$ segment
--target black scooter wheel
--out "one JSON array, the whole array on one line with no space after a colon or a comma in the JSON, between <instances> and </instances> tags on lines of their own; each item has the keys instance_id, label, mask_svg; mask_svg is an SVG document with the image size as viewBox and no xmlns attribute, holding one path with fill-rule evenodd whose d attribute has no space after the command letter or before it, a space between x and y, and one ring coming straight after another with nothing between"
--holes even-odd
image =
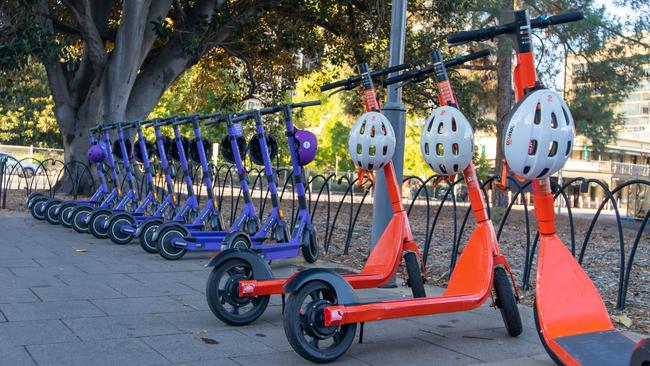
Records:
<instances>
[{"instance_id":1,"label":"black scooter wheel","mask_svg":"<svg viewBox=\"0 0 650 366\"><path fill-rule=\"evenodd\" d=\"M58 214L56 211L60 208L62 201L58 200L51 200L47 202L44 208L45 216L46 221L53 225L58 225L60 222L59 218L60 210Z\"/></svg>"},{"instance_id":2,"label":"black scooter wheel","mask_svg":"<svg viewBox=\"0 0 650 366\"><path fill-rule=\"evenodd\" d=\"M408 283L411 288L414 298L418 298L425 297L426 293L424 287L424 283L422 275L421 266L417 255L413 252L408 252L404 254L405 265L407 270L408 278Z\"/></svg>"},{"instance_id":3,"label":"black scooter wheel","mask_svg":"<svg viewBox=\"0 0 650 366\"><path fill-rule=\"evenodd\" d=\"M99 239L104 239L108 238L108 220L112 213L109 209L97 209L92 212L90 217L90 221L89 230L92 235Z\"/></svg>"},{"instance_id":4,"label":"black scooter wheel","mask_svg":"<svg viewBox=\"0 0 650 366\"><path fill-rule=\"evenodd\" d=\"M124 233L120 230L124 226L135 226L136 222L134 218L130 215L125 213L119 213L114 215L109 218L108 231L108 237L116 244L120 245L124 245L130 243L133 238L133 234Z\"/></svg>"},{"instance_id":5,"label":"black scooter wheel","mask_svg":"<svg viewBox=\"0 0 650 366\"><path fill-rule=\"evenodd\" d=\"M224 238L223 242L223 246L227 249L250 249L251 245L251 241L247 235L241 232L234 232L229 234Z\"/></svg>"},{"instance_id":6,"label":"black scooter wheel","mask_svg":"<svg viewBox=\"0 0 650 366\"><path fill-rule=\"evenodd\" d=\"M268 305L270 297L268 295L252 297L240 297L238 292L239 286L239 282L243 280L254 280L254 275L253 270L248 262L241 259L233 258L222 263L213 269L209 276L206 286L206 296L209 307L215 316L222 321L230 325L239 326L250 324L261 316L264 312Z\"/></svg>"},{"instance_id":7,"label":"black scooter wheel","mask_svg":"<svg viewBox=\"0 0 650 366\"><path fill-rule=\"evenodd\" d=\"M62 203L59 213L59 218L61 225L67 228L71 228L72 226L72 215L77 205L72 203L64 203L63 205Z\"/></svg>"},{"instance_id":8,"label":"black scooter wheel","mask_svg":"<svg viewBox=\"0 0 650 366\"><path fill-rule=\"evenodd\" d=\"M143 226L139 238L141 247L145 252L153 254L158 253L157 244L156 240L152 239L154 235L162 223L161 221L156 220L152 221L146 221Z\"/></svg>"},{"instance_id":9,"label":"black scooter wheel","mask_svg":"<svg viewBox=\"0 0 650 366\"><path fill-rule=\"evenodd\" d=\"M87 233L89 229L89 222L88 220L89 216L93 210L93 208L88 206L79 206L75 208L75 209L72 215L72 228L79 233Z\"/></svg>"},{"instance_id":10,"label":"black scooter wheel","mask_svg":"<svg viewBox=\"0 0 650 366\"><path fill-rule=\"evenodd\" d=\"M517 303L509 276L505 269L497 266L494 270L494 278L495 302L497 307L500 311L508 334L513 337L519 336L522 333L523 329L522 323L518 308Z\"/></svg>"},{"instance_id":11,"label":"black scooter wheel","mask_svg":"<svg viewBox=\"0 0 650 366\"><path fill-rule=\"evenodd\" d=\"M337 298L335 290L325 282L316 280L306 283L296 292L289 294L283 317L283 324L286 336L294 351L307 360L317 363L331 362L342 356L349 348L354 340L357 324L349 324L329 327L325 326L323 312L326 307L337 304Z\"/></svg>"},{"instance_id":12,"label":"black scooter wheel","mask_svg":"<svg viewBox=\"0 0 650 366\"><path fill-rule=\"evenodd\" d=\"M162 257L168 260L177 260L181 258L185 255L187 251L182 248L178 248L173 246L171 241L175 238L185 238L188 233L182 226L178 225L165 226L167 227L162 228L158 236L157 246L158 252Z\"/></svg>"},{"instance_id":13,"label":"black scooter wheel","mask_svg":"<svg viewBox=\"0 0 650 366\"><path fill-rule=\"evenodd\" d=\"M303 234L301 251L304 258L308 263L315 263L319 256L319 244L316 231L313 225L307 225Z\"/></svg>"},{"instance_id":14,"label":"black scooter wheel","mask_svg":"<svg viewBox=\"0 0 650 366\"><path fill-rule=\"evenodd\" d=\"M45 206L49 198L42 196L41 197L37 197L32 199L30 204L29 206L31 215L36 219L39 220L45 220Z\"/></svg>"}]
</instances>

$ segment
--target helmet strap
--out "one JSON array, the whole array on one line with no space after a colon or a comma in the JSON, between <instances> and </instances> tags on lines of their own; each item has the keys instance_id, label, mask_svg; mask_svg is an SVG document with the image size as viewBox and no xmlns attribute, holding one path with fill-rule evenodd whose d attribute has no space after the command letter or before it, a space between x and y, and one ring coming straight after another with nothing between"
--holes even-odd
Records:
<instances>
[{"instance_id":1,"label":"helmet strap","mask_svg":"<svg viewBox=\"0 0 650 366\"><path fill-rule=\"evenodd\" d=\"M502 159L502 171L501 173L500 180L495 181L495 186L502 191L503 191L507 190L508 184L507 180L508 176L508 164L506 160L507 159Z\"/></svg>"},{"instance_id":2,"label":"helmet strap","mask_svg":"<svg viewBox=\"0 0 650 366\"><path fill-rule=\"evenodd\" d=\"M361 168L359 168L358 171L358 178L357 183L358 187L362 188L365 190L369 190L375 183L375 176L373 171ZM370 184L366 183L370 182Z\"/></svg>"}]
</instances>

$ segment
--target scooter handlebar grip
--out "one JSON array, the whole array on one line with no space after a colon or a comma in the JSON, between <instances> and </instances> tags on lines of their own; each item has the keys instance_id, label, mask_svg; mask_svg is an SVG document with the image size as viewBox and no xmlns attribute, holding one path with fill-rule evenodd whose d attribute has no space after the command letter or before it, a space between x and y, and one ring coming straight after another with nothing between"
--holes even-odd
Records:
<instances>
[{"instance_id":1,"label":"scooter handlebar grip","mask_svg":"<svg viewBox=\"0 0 650 366\"><path fill-rule=\"evenodd\" d=\"M548 20L550 25L554 25L568 23L583 20L584 18L584 11L573 11L549 17Z\"/></svg>"},{"instance_id":2,"label":"scooter handlebar grip","mask_svg":"<svg viewBox=\"0 0 650 366\"><path fill-rule=\"evenodd\" d=\"M299 108L309 107L312 106L321 105L323 101L319 100L312 100L314 101L309 101L298 103L293 105L294 108L298 107Z\"/></svg>"},{"instance_id":3,"label":"scooter handlebar grip","mask_svg":"<svg viewBox=\"0 0 650 366\"><path fill-rule=\"evenodd\" d=\"M322 85L320 88L321 91L325 91L333 89L340 87L345 86L349 83L350 83L350 79L344 79L346 80L341 80L326 84Z\"/></svg>"}]
</instances>

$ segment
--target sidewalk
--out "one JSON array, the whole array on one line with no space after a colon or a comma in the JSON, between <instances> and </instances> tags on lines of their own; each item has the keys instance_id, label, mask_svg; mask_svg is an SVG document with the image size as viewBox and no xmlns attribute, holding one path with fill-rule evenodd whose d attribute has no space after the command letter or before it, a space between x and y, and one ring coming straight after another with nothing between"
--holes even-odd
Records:
<instances>
[{"instance_id":1,"label":"sidewalk","mask_svg":"<svg viewBox=\"0 0 650 366\"><path fill-rule=\"evenodd\" d=\"M261 319L249 326L237 328L227 326L216 319L209 310L204 295L204 288L209 270L203 267L209 255L188 255L180 261L169 262L156 255L145 254L136 242L123 246L34 220L26 213L0 212L0 363L4 365L281 365L309 363L292 352L282 329L281 298L276 296ZM366 324L363 344L354 343L348 353L334 364L351 365L488 365L552 365L536 335L531 308L520 307L525 329L519 338L511 338L506 335L499 312L484 305L476 311L378 322ZM360 290L360 297L365 300L410 296L407 288ZM279 275L291 273L304 264L301 259L274 262L272 267ZM429 287L427 293L439 293L442 289Z\"/></svg>"}]
</instances>

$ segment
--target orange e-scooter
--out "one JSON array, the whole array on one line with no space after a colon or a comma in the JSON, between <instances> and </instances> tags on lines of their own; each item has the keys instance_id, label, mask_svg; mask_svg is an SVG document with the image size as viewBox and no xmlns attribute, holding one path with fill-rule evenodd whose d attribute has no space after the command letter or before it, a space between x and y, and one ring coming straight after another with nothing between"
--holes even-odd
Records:
<instances>
[{"instance_id":1,"label":"orange e-scooter","mask_svg":"<svg viewBox=\"0 0 650 366\"><path fill-rule=\"evenodd\" d=\"M396 273L402 257L404 257L409 279L407 283L412 289L414 297L420 297L425 295L423 283L421 255L412 235L408 221L406 212L403 208L392 162L386 158L388 152L373 146L376 151L374 168L382 168L386 178L389 198L392 204L394 214L387 227L374 248L361 272L341 277L332 270L318 269L309 269L296 273L292 278L274 278L267 261L249 249L228 249L219 253L212 259L210 264L213 268L206 285L206 296L210 309L216 317L230 325L245 325L251 323L262 315L268 305L270 295L281 295L301 289L304 284L317 280L322 280L342 286L357 288L375 288L386 284ZM367 64L363 63L359 65L360 75L325 85L320 90L351 90L360 85L363 86L366 109L372 116L372 123L379 123L377 133L373 138L379 138L389 131L390 123L379 113L380 107L374 88L373 78L378 78L394 72L406 69L410 65L402 65L369 72ZM383 138L383 142L390 143L390 138ZM385 145L386 151L391 146ZM379 162L381 157L386 162ZM364 179L365 175L361 175L360 180ZM385 122L379 121L383 117Z\"/></svg>"},{"instance_id":2,"label":"orange e-scooter","mask_svg":"<svg viewBox=\"0 0 650 366\"><path fill-rule=\"evenodd\" d=\"M439 174L451 177L462 172L468 189L471 206L476 218L476 225L451 275L448 286L442 295L364 303L358 301L348 278L329 273L329 278L324 276L314 276L308 281L297 282L297 278L284 285L288 296L283 322L286 335L293 349L304 358L314 362L331 362L344 354L353 342L357 324L372 321L465 311L477 308L485 302L495 289L495 304L500 310L508 333L512 336L518 336L522 330L516 297L511 284L512 279L506 259L500 252L494 228L487 214L486 206L473 163L473 132L470 123L457 108L457 103L447 75L446 68L474 59L486 56L490 52L482 51L444 62L440 51L431 53L432 66L389 79L385 82L390 84L402 81L420 81L425 79L427 74L433 74L438 84L440 106L431 114L424 125L421 143L422 153L429 166ZM314 269L312 273L326 270ZM349 143L353 146L353 134ZM402 244L398 240L393 245Z\"/></svg>"},{"instance_id":3,"label":"orange e-scooter","mask_svg":"<svg viewBox=\"0 0 650 366\"><path fill-rule=\"evenodd\" d=\"M531 28L545 28L551 25L583 20L583 12L571 12L554 16L544 16L530 20L527 11L517 10L513 23L482 29L457 33L448 37L449 44L459 44L475 40L488 40L500 35L514 35L515 40L517 63L514 73L517 103L505 121L504 151L507 164L517 176L532 180L535 212L540 236L540 249L537 261L536 294L534 309L536 326L541 340L549 356L559 365L622 365L650 366L650 340L646 339L636 343L614 327L604 304L594 284L557 235L555 223L554 200L549 177L563 166L570 153L575 133L571 114L559 95L543 87L537 79L533 50L531 46ZM504 163L503 180L507 175L507 168Z\"/></svg>"}]
</instances>

